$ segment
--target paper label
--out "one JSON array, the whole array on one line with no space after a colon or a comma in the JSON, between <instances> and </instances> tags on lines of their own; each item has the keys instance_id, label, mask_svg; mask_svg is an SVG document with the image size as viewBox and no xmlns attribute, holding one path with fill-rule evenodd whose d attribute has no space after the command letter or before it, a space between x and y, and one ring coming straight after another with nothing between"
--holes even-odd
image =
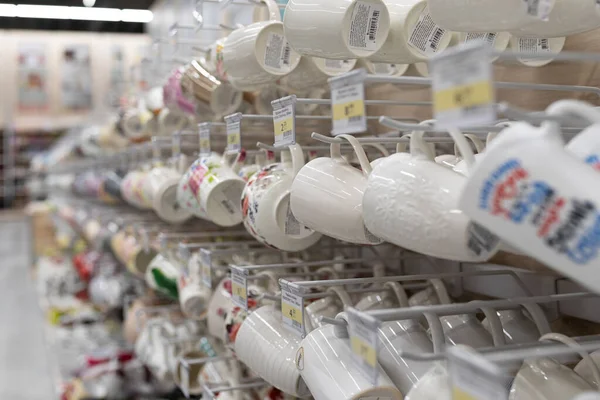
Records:
<instances>
[{"instance_id":1,"label":"paper label","mask_svg":"<svg viewBox=\"0 0 600 400\"><path fill-rule=\"evenodd\" d=\"M373 63L373 67L375 74L389 75L393 75L396 71L396 67L395 64L383 63Z\"/></svg>"},{"instance_id":2,"label":"paper label","mask_svg":"<svg viewBox=\"0 0 600 400\"><path fill-rule=\"evenodd\" d=\"M324 63L326 71L327 70L336 71L340 71L346 68L346 65L350 62L347 60L341 60L325 59Z\"/></svg>"},{"instance_id":3,"label":"paper label","mask_svg":"<svg viewBox=\"0 0 600 400\"><path fill-rule=\"evenodd\" d=\"M524 0L527 5L527 14L535 17L545 21L548 20L548 17L554 5L554 0Z\"/></svg>"},{"instance_id":4,"label":"paper label","mask_svg":"<svg viewBox=\"0 0 600 400\"><path fill-rule=\"evenodd\" d=\"M293 214L291 208L291 204L288 202L285 225L285 234L292 236L304 236L311 233L312 231L297 220Z\"/></svg>"},{"instance_id":5,"label":"paper label","mask_svg":"<svg viewBox=\"0 0 600 400\"><path fill-rule=\"evenodd\" d=\"M225 117L226 124L227 140L227 151L237 151L241 150L241 112L227 117Z\"/></svg>"},{"instance_id":6,"label":"paper label","mask_svg":"<svg viewBox=\"0 0 600 400\"><path fill-rule=\"evenodd\" d=\"M347 311L349 326L350 341L354 359L368 378L372 384L377 384L379 372L377 360L378 336L378 330L381 322L367 314L359 312L353 308L348 308Z\"/></svg>"},{"instance_id":7,"label":"paper label","mask_svg":"<svg viewBox=\"0 0 600 400\"><path fill-rule=\"evenodd\" d=\"M470 222L467 228L467 245L473 254L482 259L488 259L494 255L499 249L501 242L499 238L481 225L471 222Z\"/></svg>"},{"instance_id":8,"label":"paper label","mask_svg":"<svg viewBox=\"0 0 600 400\"><path fill-rule=\"evenodd\" d=\"M211 151L210 136L210 123L203 123L199 125L199 144L200 156L203 157L210 155Z\"/></svg>"},{"instance_id":9,"label":"paper label","mask_svg":"<svg viewBox=\"0 0 600 400\"><path fill-rule=\"evenodd\" d=\"M181 388L180 388L184 396L189 399L190 397L189 387L190 385L189 368L189 364L185 363L182 363L180 368L181 376Z\"/></svg>"},{"instance_id":10,"label":"paper label","mask_svg":"<svg viewBox=\"0 0 600 400\"><path fill-rule=\"evenodd\" d=\"M235 266L231 266L232 295L232 300L234 304L238 306L247 311L248 309L248 293L247 295L248 287L247 279L248 275L248 270L243 269Z\"/></svg>"},{"instance_id":11,"label":"paper label","mask_svg":"<svg viewBox=\"0 0 600 400\"><path fill-rule=\"evenodd\" d=\"M358 70L352 72L347 81L345 77L350 75L349 74L330 80L331 92L333 134L337 135L342 134L356 133L365 132L367 128L367 123L365 103L364 77L366 74L364 70ZM358 73L362 75L354 74Z\"/></svg>"},{"instance_id":12,"label":"paper label","mask_svg":"<svg viewBox=\"0 0 600 400\"><path fill-rule=\"evenodd\" d=\"M212 263L211 254L210 250L206 249L200 249L200 256L199 260L201 269L201 280L204 286L210 289L212 288Z\"/></svg>"},{"instance_id":13,"label":"paper label","mask_svg":"<svg viewBox=\"0 0 600 400\"><path fill-rule=\"evenodd\" d=\"M520 38L518 42L518 51L526 53L548 53L548 55L552 55L549 45L549 38ZM525 56L520 58L521 61L539 61L539 58L528 58Z\"/></svg>"},{"instance_id":14,"label":"paper label","mask_svg":"<svg viewBox=\"0 0 600 400\"><path fill-rule=\"evenodd\" d=\"M467 43L472 41L479 40L483 41L492 47L494 47L496 39L498 34L496 32L480 33L471 32L466 34L466 36L463 43Z\"/></svg>"},{"instance_id":15,"label":"paper label","mask_svg":"<svg viewBox=\"0 0 600 400\"><path fill-rule=\"evenodd\" d=\"M373 4L360 1L356 1L353 11L352 16L348 39L348 44L350 48L372 51L377 49L376 41L379 28L379 20L381 13L384 9L384 5Z\"/></svg>"},{"instance_id":16,"label":"paper label","mask_svg":"<svg viewBox=\"0 0 600 400\"><path fill-rule=\"evenodd\" d=\"M432 82L436 128L459 128L490 124L496 120L495 93L492 78L491 48L484 43L478 41L458 46L430 59L429 66Z\"/></svg>"},{"instance_id":17,"label":"paper label","mask_svg":"<svg viewBox=\"0 0 600 400\"><path fill-rule=\"evenodd\" d=\"M505 376L500 368L477 353L467 351L459 347L453 347L449 352L449 370L452 387L452 396L453 400L504 400L508 398L508 392L507 387L510 380Z\"/></svg>"},{"instance_id":18,"label":"paper label","mask_svg":"<svg viewBox=\"0 0 600 400\"><path fill-rule=\"evenodd\" d=\"M410 45L419 51L427 55L438 53L440 43L447 33L447 31L436 24L430 16L428 7L426 7L421 14L418 21L411 31L408 42Z\"/></svg>"},{"instance_id":19,"label":"paper label","mask_svg":"<svg viewBox=\"0 0 600 400\"><path fill-rule=\"evenodd\" d=\"M291 55L291 48L285 37L285 36L271 32L268 35L264 59L265 69L270 70L275 70L277 73L282 71L287 72L291 71L290 59Z\"/></svg>"},{"instance_id":20,"label":"paper label","mask_svg":"<svg viewBox=\"0 0 600 400\"><path fill-rule=\"evenodd\" d=\"M296 286L289 282L281 285L281 300L282 321L285 327L300 337L304 337L305 332L304 327L304 305L301 288Z\"/></svg>"},{"instance_id":21,"label":"paper label","mask_svg":"<svg viewBox=\"0 0 600 400\"><path fill-rule=\"evenodd\" d=\"M274 143L275 147L282 147L295 144L296 143L295 128L295 102L294 102L277 109L274 105L273 114L274 132L275 138Z\"/></svg>"}]
</instances>

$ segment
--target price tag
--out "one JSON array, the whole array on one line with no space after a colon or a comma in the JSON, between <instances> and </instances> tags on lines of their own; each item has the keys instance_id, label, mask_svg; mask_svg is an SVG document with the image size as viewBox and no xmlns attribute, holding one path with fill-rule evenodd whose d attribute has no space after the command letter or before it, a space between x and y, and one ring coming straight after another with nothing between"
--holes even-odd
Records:
<instances>
[{"instance_id":1,"label":"price tag","mask_svg":"<svg viewBox=\"0 0 600 400\"><path fill-rule=\"evenodd\" d=\"M282 279L281 284L281 303L282 321L285 327L300 337L305 337L304 320L304 302L302 296L304 292L302 287L298 286L291 282Z\"/></svg>"},{"instance_id":2,"label":"price tag","mask_svg":"<svg viewBox=\"0 0 600 400\"><path fill-rule=\"evenodd\" d=\"M248 270L235 266L231 266L232 292L232 300L234 304L242 308L247 311L248 309L248 283L247 285Z\"/></svg>"},{"instance_id":3,"label":"price tag","mask_svg":"<svg viewBox=\"0 0 600 400\"><path fill-rule=\"evenodd\" d=\"M365 107L364 80L367 72L363 69L358 69L342 75L330 78L329 81L331 88L332 120L332 133L335 135L365 132L367 128L366 108Z\"/></svg>"},{"instance_id":4,"label":"price tag","mask_svg":"<svg viewBox=\"0 0 600 400\"><path fill-rule=\"evenodd\" d=\"M548 20L548 17L553 8L555 0L525 0L527 7L527 13L530 15L545 21Z\"/></svg>"},{"instance_id":5,"label":"price tag","mask_svg":"<svg viewBox=\"0 0 600 400\"><path fill-rule=\"evenodd\" d=\"M178 255L182 262L183 262L186 266L189 261L191 257L191 253L186 243L179 243L178 248Z\"/></svg>"},{"instance_id":6,"label":"price tag","mask_svg":"<svg viewBox=\"0 0 600 400\"><path fill-rule=\"evenodd\" d=\"M453 400L504 400L508 398L508 388L510 383L510 379L499 367L487 360L481 355L462 346L453 346L447 348Z\"/></svg>"},{"instance_id":7,"label":"price tag","mask_svg":"<svg viewBox=\"0 0 600 400\"><path fill-rule=\"evenodd\" d=\"M179 130L178 132L174 132L172 136L172 156L174 157L178 157L181 153L181 133Z\"/></svg>"},{"instance_id":8,"label":"price tag","mask_svg":"<svg viewBox=\"0 0 600 400\"><path fill-rule=\"evenodd\" d=\"M236 151L241 150L241 127L242 113L237 113L225 117L227 136L227 151Z\"/></svg>"},{"instance_id":9,"label":"price tag","mask_svg":"<svg viewBox=\"0 0 600 400\"><path fill-rule=\"evenodd\" d=\"M296 102L296 95L291 95L271 102L273 109L274 137L275 135L274 146L277 147L283 147L295 144L296 142L295 124Z\"/></svg>"},{"instance_id":10,"label":"price tag","mask_svg":"<svg viewBox=\"0 0 600 400\"><path fill-rule=\"evenodd\" d=\"M365 374L373 384L377 383L379 373L379 369L377 361L378 333L380 321L366 314L360 312L355 309L350 307L347 311L349 326L349 330L352 352L353 350L353 357Z\"/></svg>"},{"instance_id":11,"label":"price tag","mask_svg":"<svg viewBox=\"0 0 600 400\"><path fill-rule=\"evenodd\" d=\"M167 237L163 234L159 234L158 238L159 250L162 254L166 254L168 251L168 242Z\"/></svg>"},{"instance_id":12,"label":"price tag","mask_svg":"<svg viewBox=\"0 0 600 400\"><path fill-rule=\"evenodd\" d=\"M190 385L189 368L189 364L186 362L181 362L181 388L180 388L185 397L186 398L190 398L189 385Z\"/></svg>"},{"instance_id":13,"label":"price tag","mask_svg":"<svg viewBox=\"0 0 600 400\"><path fill-rule=\"evenodd\" d=\"M432 85L436 128L461 128L489 124L493 123L496 119L495 94L492 78L492 55L491 48L485 43L481 41L473 41L450 49L430 59L429 66L432 79Z\"/></svg>"},{"instance_id":14,"label":"price tag","mask_svg":"<svg viewBox=\"0 0 600 400\"><path fill-rule=\"evenodd\" d=\"M210 134L211 123L202 123L198 125L199 129L199 142L200 156L202 157L210 155L211 151Z\"/></svg>"},{"instance_id":15,"label":"price tag","mask_svg":"<svg viewBox=\"0 0 600 400\"><path fill-rule=\"evenodd\" d=\"M211 254L210 250L206 249L201 249L200 252L201 279L202 282L207 288L212 289L212 263Z\"/></svg>"}]
</instances>

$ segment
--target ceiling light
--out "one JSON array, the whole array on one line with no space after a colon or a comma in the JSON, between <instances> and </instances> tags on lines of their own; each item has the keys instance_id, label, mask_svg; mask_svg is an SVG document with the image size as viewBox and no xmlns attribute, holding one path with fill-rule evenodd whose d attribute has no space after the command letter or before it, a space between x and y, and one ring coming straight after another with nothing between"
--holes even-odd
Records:
<instances>
[{"instance_id":1,"label":"ceiling light","mask_svg":"<svg viewBox=\"0 0 600 400\"><path fill-rule=\"evenodd\" d=\"M100 21L119 21L128 22L147 23L153 21L153 15L152 11L140 9L95 8L59 6L0 4L0 17L13 17L43 19L60 19L77 20Z\"/></svg>"}]
</instances>

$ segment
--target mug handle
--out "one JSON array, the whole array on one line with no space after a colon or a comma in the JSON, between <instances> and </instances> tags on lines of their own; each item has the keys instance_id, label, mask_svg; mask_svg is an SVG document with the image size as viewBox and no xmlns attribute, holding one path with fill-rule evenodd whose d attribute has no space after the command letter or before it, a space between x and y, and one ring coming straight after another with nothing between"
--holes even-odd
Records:
<instances>
[{"instance_id":1,"label":"mug handle","mask_svg":"<svg viewBox=\"0 0 600 400\"><path fill-rule=\"evenodd\" d=\"M481 309L490 324L492 338L495 347L506 345L506 341L502 324L496 310L488 307L482 307Z\"/></svg>"},{"instance_id":2,"label":"mug handle","mask_svg":"<svg viewBox=\"0 0 600 400\"><path fill-rule=\"evenodd\" d=\"M403 308L409 307L408 298L407 294L402 285L397 282L386 282L383 287L387 287L391 289L397 297L400 307Z\"/></svg>"},{"instance_id":3,"label":"mug handle","mask_svg":"<svg viewBox=\"0 0 600 400\"><path fill-rule=\"evenodd\" d=\"M596 108L585 102L577 100L560 100L553 103L546 108L546 113L552 115L561 115L574 114L587 120L591 123L600 123L600 112Z\"/></svg>"},{"instance_id":4,"label":"mug handle","mask_svg":"<svg viewBox=\"0 0 600 400\"><path fill-rule=\"evenodd\" d=\"M262 168L266 165L267 157L267 151L265 150L261 150L256 154L255 161L257 165L261 168Z\"/></svg>"},{"instance_id":5,"label":"mug handle","mask_svg":"<svg viewBox=\"0 0 600 400\"><path fill-rule=\"evenodd\" d=\"M382 157L386 157L390 155L388 150L381 144L377 143L368 143L364 145L367 146L372 147L378 150L382 155Z\"/></svg>"},{"instance_id":6,"label":"mug handle","mask_svg":"<svg viewBox=\"0 0 600 400\"><path fill-rule=\"evenodd\" d=\"M473 134L464 134L464 136L472 142L474 146L477 153L481 153L485 147L485 146L484 142L475 135ZM454 150L455 156L462 156L462 154L459 149L457 144L455 142L454 146Z\"/></svg>"},{"instance_id":7,"label":"mug handle","mask_svg":"<svg viewBox=\"0 0 600 400\"><path fill-rule=\"evenodd\" d=\"M489 132L486 138L486 141L485 146L487 147L501 132L502 131L498 132ZM504 127L506 128L511 126L512 124L513 123L506 121L508 122L501 122L495 125L495 126Z\"/></svg>"},{"instance_id":8,"label":"mug handle","mask_svg":"<svg viewBox=\"0 0 600 400\"><path fill-rule=\"evenodd\" d=\"M296 177L296 176L305 164L305 159L303 151L300 145L296 144L288 146L291 155L292 163L292 177Z\"/></svg>"},{"instance_id":9,"label":"mug handle","mask_svg":"<svg viewBox=\"0 0 600 400\"><path fill-rule=\"evenodd\" d=\"M539 304L535 303L526 303L522 305L527 311L533 320L541 336L552 332L549 322L544 312Z\"/></svg>"},{"instance_id":10,"label":"mug handle","mask_svg":"<svg viewBox=\"0 0 600 400\"><path fill-rule=\"evenodd\" d=\"M409 145L408 147L408 142L398 142L396 146L396 153L405 153L408 151ZM401 137L406 138L408 138L410 142L411 134L407 134Z\"/></svg>"},{"instance_id":11,"label":"mug handle","mask_svg":"<svg viewBox=\"0 0 600 400\"><path fill-rule=\"evenodd\" d=\"M351 135L343 134L336 137L341 138L347 140L353 148L358 159L364 176L367 177L371 174L372 168L369 161L363 148L356 138ZM341 147L340 143L332 143L330 150L331 154L331 158L343 163L348 164L344 159L341 154Z\"/></svg>"},{"instance_id":12,"label":"mug handle","mask_svg":"<svg viewBox=\"0 0 600 400\"><path fill-rule=\"evenodd\" d=\"M269 14L269 20L281 21L281 15L277 3L273 0L259 0L254 2L263 4L257 4L254 9L253 14L253 22L260 22L259 18L259 14L260 10L259 7L266 6L268 10Z\"/></svg>"},{"instance_id":13,"label":"mug handle","mask_svg":"<svg viewBox=\"0 0 600 400\"><path fill-rule=\"evenodd\" d=\"M437 295L440 302L440 304L450 304L453 302L452 301L449 295L446 287L444 283L441 279L437 278L431 278L433 279L429 279L429 281Z\"/></svg>"},{"instance_id":14,"label":"mug handle","mask_svg":"<svg viewBox=\"0 0 600 400\"><path fill-rule=\"evenodd\" d=\"M241 149L240 151L233 153L224 152L221 161L221 165L230 168L237 174L241 168L246 158L246 149ZM229 163L232 158L233 162Z\"/></svg>"},{"instance_id":15,"label":"mug handle","mask_svg":"<svg viewBox=\"0 0 600 400\"><path fill-rule=\"evenodd\" d=\"M581 345L571 338L565 335L559 333L551 332L540 337L539 341L544 341L544 340L557 342L562 343L571 348L577 351L577 352L581 357L589 366L595 381L600 383L600 371L598 365L594 361L587 351L583 349ZM596 389L598 389L598 385L596 385Z\"/></svg>"},{"instance_id":16,"label":"mug handle","mask_svg":"<svg viewBox=\"0 0 600 400\"><path fill-rule=\"evenodd\" d=\"M337 286L332 286L334 287L329 287L327 290L328 293L333 293L337 295L342 302L344 307L348 307L353 305L353 303L348 293L342 288Z\"/></svg>"},{"instance_id":17,"label":"mug handle","mask_svg":"<svg viewBox=\"0 0 600 400\"><path fill-rule=\"evenodd\" d=\"M339 274L331 267L322 267L318 269L312 274L310 275L314 275L317 276L321 274L328 273L335 279L339 279Z\"/></svg>"}]
</instances>

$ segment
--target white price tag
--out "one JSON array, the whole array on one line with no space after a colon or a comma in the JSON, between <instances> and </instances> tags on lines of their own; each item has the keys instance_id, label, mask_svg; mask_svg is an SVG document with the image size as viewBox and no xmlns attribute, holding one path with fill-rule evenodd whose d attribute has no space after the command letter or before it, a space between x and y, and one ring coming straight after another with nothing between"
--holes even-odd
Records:
<instances>
[{"instance_id":1,"label":"white price tag","mask_svg":"<svg viewBox=\"0 0 600 400\"><path fill-rule=\"evenodd\" d=\"M227 151L236 151L241 150L241 127L242 113L237 113L228 116L224 118L226 123L227 141Z\"/></svg>"},{"instance_id":2,"label":"white price tag","mask_svg":"<svg viewBox=\"0 0 600 400\"><path fill-rule=\"evenodd\" d=\"M248 274L248 270L235 266L231 266L232 294L232 300L234 304L238 306L247 311L248 309L248 284L247 280Z\"/></svg>"},{"instance_id":3,"label":"white price tag","mask_svg":"<svg viewBox=\"0 0 600 400\"><path fill-rule=\"evenodd\" d=\"M186 243L180 243L178 246L178 255L182 262L183 262L186 266L189 261L191 257L191 253Z\"/></svg>"},{"instance_id":4,"label":"white price tag","mask_svg":"<svg viewBox=\"0 0 600 400\"><path fill-rule=\"evenodd\" d=\"M379 373L379 366L377 361L378 345L378 333L380 321L351 307L346 310L348 316L350 340L354 359L368 378L372 384L377 384Z\"/></svg>"},{"instance_id":5,"label":"white price tag","mask_svg":"<svg viewBox=\"0 0 600 400\"><path fill-rule=\"evenodd\" d=\"M210 155L211 151L210 134L211 123L202 123L198 125L199 129L199 144L200 156L202 157Z\"/></svg>"},{"instance_id":6,"label":"white price tag","mask_svg":"<svg viewBox=\"0 0 600 400\"><path fill-rule=\"evenodd\" d=\"M281 305L282 319L283 323L286 328L300 337L304 337L305 333L304 324L304 313L303 288L296 285L288 281L282 280L281 287Z\"/></svg>"},{"instance_id":7,"label":"white price tag","mask_svg":"<svg viewBox=\"0 0 600 400\"><path fill-rule=\"evenodd\" d=\"M367 72L363 69L359 69L336 77L330 78L329 81L331 88L332 120L333 135L357 133L365 132L367 128L367 122L365 102L364 80Z\"/></svg>"},{"instance_id":8,"label":"white price tag","mask_svg":"<svg viewBox=\"0 0 600 400\"><path fill-rule=\"evenodd\" d=\"M489 361L474 351L468 351L459 346L447 347L449 359L449 369L452 388L453 400L504 400L508 398L508 388L510 380L499 367Z\"/></svg>"},{"instance_id":9,"label":"white price tag","mask_svg":"<svg viewBox=\"0 0 600 400\"><path fill-rule=\"evenodd\" d=\"M295 122L296 104L296 96L292 95L271 102L273 109L274 137L275 137L274 144L275 147L283 147L295 144L296 142Z\"/></svg>"},{"instance_id":10,"label":"white price tag","mask_svg":"<svg viewBox=\"0 0 600 400\"><path fill-rule=\"evenodd\" d=\"M183 362L180 369L181 371L181 386L180 388L185 398L190 398L189 386L190 386L189 368L189 364L187 362Z\"/></svg>"},{"instance_id":11,"label":"white price tag","mask_svg":"<svg viewBox=\"0 0 600 400\"><path fill-rule=\"evenodd\" d=\"M431 58L429 64L429 68L432 79L432 85L436 128L461 128L489 124L496 120L495 93L493 84L491 48L486 44L480 41L476 41L457 46Z\"/></svg>"},{"instance_id":12,"label":"white price tag","mask_svg":"<svg viewBox=\"0 0 600 400\"><path fill-rule=\"evenodd\" d=\"M206 249L201 249L200 252L201 279L202 282L207 288L212 289L212 261L211 254L210 250Z\"/></svg>"},{"instance_id":13,"label":"white price tag","mask_svg":"<svg viewBox=\"0 0 600 400\"><path fill-rule=\"evenodd\" d=\"M530 15L545 21L548 20L548 17L554 5L555 0L524 0L527 5L527 13Z\"/></svg>"}]
</instances>

